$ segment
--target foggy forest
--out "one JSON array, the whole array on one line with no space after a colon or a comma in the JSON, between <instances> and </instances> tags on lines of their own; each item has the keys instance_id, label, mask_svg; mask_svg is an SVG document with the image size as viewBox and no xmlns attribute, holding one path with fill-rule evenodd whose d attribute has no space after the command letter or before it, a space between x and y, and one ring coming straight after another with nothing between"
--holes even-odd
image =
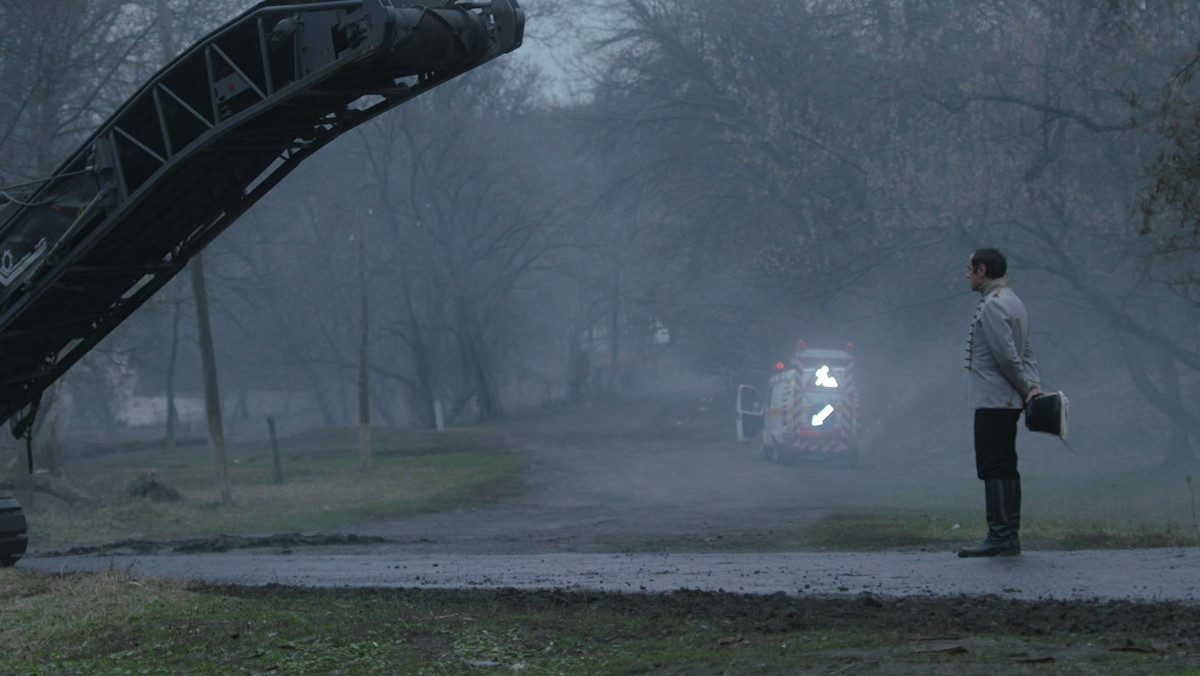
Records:
<instances>
[{"instance_id":1,"label":"foggy forest","mask_svg":"<svg viewBox=\"0 0 1200 676\"><path fill-rule=\"evenodd\" d=\"M348 133L308 161L205 250L202 258L225 424L258 431L269 414L288 429L355 427L364 386L372 425L427 428L481 422L531 409L703 382L696 395L727 395L740 383L762 383L799 338L813 345L856 345L863 407L863 447L872 453L962 453L944 446L947 433L969 423L962 402L963 355L974 297L964 279L966 258L976 247L997 246L1008 255L1012 282L1028 306L1045 387L1071 396L1072 446L1091 453L1185 467L1196 463L1200 421L1194 404L1200 385L1200 279L1196 275L1200 130L1196 83L1200 8L1192 1L1070 0L588 0L527 0L527 45ZM191 42L253 4L244 0L1 0L0 10L0 178L7 196L47 175L145 80ZM47 392L37 438L142 426L170 435L205 435L193 274L176 278Z\"/></svg>"}]
</instances>

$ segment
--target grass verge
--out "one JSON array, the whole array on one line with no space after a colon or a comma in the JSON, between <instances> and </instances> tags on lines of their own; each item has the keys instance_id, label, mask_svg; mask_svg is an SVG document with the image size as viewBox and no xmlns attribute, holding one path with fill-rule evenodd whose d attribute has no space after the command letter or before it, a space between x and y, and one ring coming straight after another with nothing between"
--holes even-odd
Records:
<instances>
[{"instance_id":1,"label":"grass verge","mask_svg":"<svg viewBox=\"0 0 1200 676\"><path fill-rule=\"evenodd\" d=\"M1113 469L1076 464L1068 467L1035 467L1023 474L1022 548L1050 550L1113 549L1200 546L1200 526L1197 497L1191 476L1181 470L1156 466ZM926 476L917 471L903 474L888 472L856 479L864 483L832 503L826 515L817 520L807 532L806 544L817 549L847 551L876 551L901 548L955 548L979 541L986 533L982 483L972 477Z\"/></svg>"},{"instance_id":2,"label":"grass verge","mask_svg":"<svg viewBox=\"0 0 1200 676\"><path fill-rule=\"evenodd\" d=\"M233 503L223 504L218 500L212 464L206 445L184 448L169 456L152 450L127 449L117 454L96 454L68 465L68 481L60 486L85 497L73 504L40 494L28 515L30 530L38 542L84 542L222 534L330 530L369 520L488 503L520 492L524 458L498 436L470 430L451 431L440 434L416 430L374 430L372 465L367 471L358 471L357 432L341 430L281 440L284 484L275 485L270 448L263 444L233 445L229 450ZM157 501L127 495L127 487L150 477L182 495L180 501Z\"/></svg>"},{"instance_id":3,"label":"grass verge","mask_svg":"<svg viewBox=\"0 0 1200 676\"><path fill-rule=\"evenodd\" d=\"M901 549L954 549L965 544L972 544L986 535L986 527L981 515L951 512L935 514L925 512L894 509L887 512L836 512L820 518L808 530L808 542L815 548L823 550L861 552ZM1021 529L1022 548L1052 550L1129 549L1200 546L1200 535L1195 530L1167 524L1160 527L1146 525L1132 526L1091 523L1079 520L1047 520Z\"/></svg>"},{"instance_id":4,"label":"grass verge","mask_svg":"<svg viewBox=\"0 0 1200 676\"><path fill-rule=\"evenodd\" d=\"M231 673L412 674L516 673L531 674L768 674L862 672L898 674L1022 673L1031 668L1071 674L1198 673L1200 646L1184 638L1200 621L1200 607L1169 604L1022 602L999 599L887 599L872 597L806 599L779 595L761 597L684 591L662 595L630 595L551 591L323 590L189 586L179 582L132 579L122 572L56 575L0 569L0 647L6 674L227 674Z\"/></svg>"}]
</instances>

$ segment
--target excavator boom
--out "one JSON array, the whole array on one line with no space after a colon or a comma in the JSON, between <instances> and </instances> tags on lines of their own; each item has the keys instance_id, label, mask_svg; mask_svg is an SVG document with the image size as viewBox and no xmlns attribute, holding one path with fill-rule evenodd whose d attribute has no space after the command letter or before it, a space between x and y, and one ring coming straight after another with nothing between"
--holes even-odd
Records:
<instances>
[{"instance_id":1,"label":"excavator boom","mask_svg":"<svg viewBox=\"0 0 1200 676\"><path fill-rule=\"evenodd\" d=\"M189 260L305 159L344 132L522 44L524 16L516 0L266 0L197 42L148 81L47 179L19 197L5 192L6 204L0 210L0 420L11 420L13 434L28 440L42 392L188 264ZM12 565L26 550L25 518L16 499L0 498L0 566Z\"/></svg>"},{"instance_id":2,"label":"excavator boom","mask_svg":"<svg viewBox=\"0 0 1200 676\"><path fill-rule=\"evenodd\" d=\"M305 159L342 133L454 77L521 46L524 18L516 0L455 1L363 0L266 0L202 39L168 64L121 106L48 180L0 210L0 420L14 418L14 435L23 431L32 419L41 392L184 267L190 259Z\"/></svg>"}]
</instances>

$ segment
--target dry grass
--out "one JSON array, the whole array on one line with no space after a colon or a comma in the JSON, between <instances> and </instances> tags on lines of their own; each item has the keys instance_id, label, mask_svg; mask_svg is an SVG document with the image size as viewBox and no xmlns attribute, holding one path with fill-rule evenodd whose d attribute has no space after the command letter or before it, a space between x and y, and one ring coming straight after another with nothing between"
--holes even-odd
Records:
<instances>
[{"instance_id":1,"label":"dry grass","mask_svg":"<svg viewBox=\"0 0 1200 676\"><path fill-rule=\"evenodd\" d=\"M54 653L85 654L102 648L109 649L122 642L122 620L141 616L148 609L168 604L185 589L186 583L166 580L135 581L124 571L111 569L102 573L52 574L32 572L0 571L0 652L7 659L27 660Z\"/></svg>"},{"instance_id":2,"label":"dry grass","mask_svg":"<svg viewBox=\"0 0 1200 676\"><path fill-rule=\"evenodd\" d=\"M1198 673L1200 650L1188 639L1200 618L1194 605L1039 601L1025 602L993 598L803 598L680 591L672 594L604 594L591 592L492 590L310 590L283 587L247 588L191 586L154 580L134 581L120 571L62 576L0 569L0 647L4 673L71 675L288 673L293 674L463 674L467 673L580 674L648 673L692 675L830 673L943 674L978 673Z\"/></svg>"},{"instance_id":3,"label":"dry grass","mask_svg":"<svg viewBox=\"0 0 1200 676\"><path fill-rule=\"evenodd\" d=\"M259 447L233 447L230 469L233 503L219 503L210 459L205 448L185 449L171 456L149 451L132 451L83 459L68 466L67 488L87 498L71 504L39 493L33 509L27 510L31 532L38 542L88 542L226 533L292 532L334 529L362 521L471 504L482 504L521 490L519 474L525 461L498 438L471 432L449 433L432 438L423 433L398 431L382 435L372 468L361 473L350 433L285 441L284 485L274 485L270 459ZM183 497L179 502L159 502L125 495L126 486L149 473Z\"/></svg>"}]
</instances>

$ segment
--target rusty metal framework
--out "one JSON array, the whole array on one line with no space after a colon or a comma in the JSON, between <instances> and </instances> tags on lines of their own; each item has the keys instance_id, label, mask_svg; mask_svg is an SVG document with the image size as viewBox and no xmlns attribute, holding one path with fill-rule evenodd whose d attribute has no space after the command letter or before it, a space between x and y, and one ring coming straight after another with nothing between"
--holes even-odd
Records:
<instances>
[{"instance_id":1,"label":"rusty metal framework","mask_svg":"<svg viewBox=\"0 0 1200 676\"><path fill-rule=\"evenodd\" d=\"M522 44L524 16L516 0L455 1L360 0L298 1L267 0L208 35L162 69L101 126L50 179L0 209L0 420L11 419L15 436L27 433L43 391L184 267L189 260L305 159L342 133Z\"/></svg>"}]
</instances>

